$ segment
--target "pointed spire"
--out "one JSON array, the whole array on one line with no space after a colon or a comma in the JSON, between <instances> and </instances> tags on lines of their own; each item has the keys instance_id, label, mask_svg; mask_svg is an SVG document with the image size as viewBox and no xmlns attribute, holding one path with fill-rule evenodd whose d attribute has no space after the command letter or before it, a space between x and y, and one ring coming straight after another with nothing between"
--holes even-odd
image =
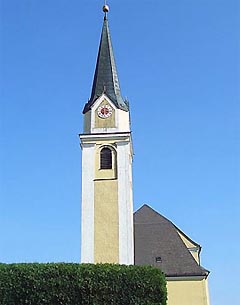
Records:
<instances>
[{"instance_id":1,"label":"pointed spire","mask_svg":"<svg viewBox=\"0 0 240 305\"><path fill-rule=\"evenodd\" d=\"M94 103L96 99L104 93L108 96L110 100L114 103L116 107L123 110L128 111L128 102L123 100L121 95L120 88L114 56L113 51L110 34L107 17L106 15L109 10L108 6L104 5L103 10L105 14L99 48L94 78L90 100L86 103L84 108L83 113L86 113L91 107Z\"/></svg>"}]
</instances>

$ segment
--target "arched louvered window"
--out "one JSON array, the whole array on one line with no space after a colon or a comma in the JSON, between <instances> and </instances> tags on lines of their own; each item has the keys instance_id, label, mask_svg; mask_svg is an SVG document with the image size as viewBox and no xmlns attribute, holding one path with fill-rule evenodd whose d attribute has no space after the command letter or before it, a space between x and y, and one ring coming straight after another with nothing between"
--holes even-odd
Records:
<instances>
[{"instance_id":1,"label":"arched louvered window","mask_svg":"<svg viewBox=\"0 0 240 305\"><path fill-rule=\"evenodd\" d=\"M102 148L102 149L100 153L100 169L112 169L112 150L106 147Z\"/></svg>"}]
</instances>

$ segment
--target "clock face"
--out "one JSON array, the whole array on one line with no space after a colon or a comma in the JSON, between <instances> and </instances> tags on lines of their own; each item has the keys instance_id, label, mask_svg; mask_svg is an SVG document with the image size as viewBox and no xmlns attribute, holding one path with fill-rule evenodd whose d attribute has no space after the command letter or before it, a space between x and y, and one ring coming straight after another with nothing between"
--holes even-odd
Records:
<instances>
[{"instance_id":1,"label":"clock face","mask_svg":"<svg viewBox=\"0 0 240 305\"><path fill-rule=\"evenodd\" d=\"M103 105L99 107L97 111L99 117L102 118L107 118L111 116L112 112L112 108L108 105Z\"/></svg>"}]
</instances>

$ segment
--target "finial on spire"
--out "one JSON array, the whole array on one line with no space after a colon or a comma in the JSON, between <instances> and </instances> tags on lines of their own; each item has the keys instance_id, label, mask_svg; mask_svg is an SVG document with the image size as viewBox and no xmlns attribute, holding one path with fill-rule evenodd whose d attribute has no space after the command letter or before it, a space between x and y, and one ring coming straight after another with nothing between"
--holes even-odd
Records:
<instances>
[{"instance_id":1,"label":"finial on spire","mask_svg":"<svg viewBox=\"0 0 240 305\"><path fill-rule=\"evenodd\" d=\"M106 15L109 11L109 6L105 3L108 1L104 0L103 12L105 13L105 17L106 19Z\"/></svg>"}]
</instances>

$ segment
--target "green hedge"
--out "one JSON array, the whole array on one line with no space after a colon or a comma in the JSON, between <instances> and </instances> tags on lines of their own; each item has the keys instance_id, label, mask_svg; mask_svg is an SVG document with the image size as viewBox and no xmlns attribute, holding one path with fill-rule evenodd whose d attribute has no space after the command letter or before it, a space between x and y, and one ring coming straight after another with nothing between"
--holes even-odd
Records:
<instances>
[{"instance_id":1,"label":"green hedge","mask_svg":"<svg viewBox=\"0 0 240 305\"><path fill-rule=\"evenodd\" d=\"M67 305L166 305L166 283L165 278L160 270L152 267L103 264L68 264L63 263L59 264L0 264L0 305Z\"/></svg>"}]
</instances>

